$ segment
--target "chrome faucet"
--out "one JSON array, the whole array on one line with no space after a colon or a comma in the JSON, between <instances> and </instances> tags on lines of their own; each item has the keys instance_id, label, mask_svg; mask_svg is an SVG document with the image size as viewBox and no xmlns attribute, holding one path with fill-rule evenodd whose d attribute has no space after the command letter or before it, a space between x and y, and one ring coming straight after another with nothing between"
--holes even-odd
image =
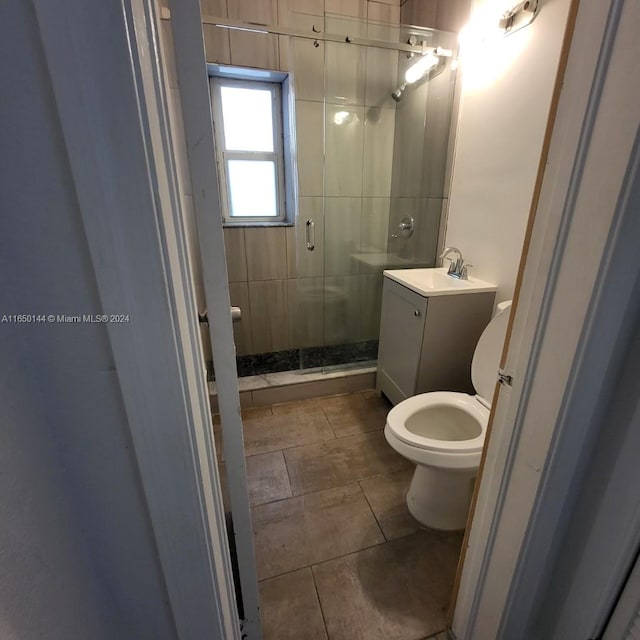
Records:
<instances>
[{"instance_id":1,"label":"chrome faucet","mask_svg":"<svg viewBox=\"0 0 640 640\"><path fill-rule=\"evenodd\" d=\"M467 270L471 265L464 263L463 257L461 251L455 247L446 247L439 257L442 262L446 257L450 262L447 274L459 279L468 280L468 275ZM447 256L452 253L458 254L455 260Z\"/></svg>"}]
</instances>

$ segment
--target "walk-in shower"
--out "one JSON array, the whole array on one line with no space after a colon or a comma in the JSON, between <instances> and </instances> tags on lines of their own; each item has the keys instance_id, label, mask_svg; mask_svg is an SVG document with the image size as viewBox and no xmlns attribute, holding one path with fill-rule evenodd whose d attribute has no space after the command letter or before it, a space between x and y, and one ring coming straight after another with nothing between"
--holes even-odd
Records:
<instances>
[{"instance_id":1,"label":"walk-in shower","mask_svg":"<svg viewBox=\"0 0 640 640\"><path fill-rule=\"evenodd\" d=\"M242 319L234 324L239 376L282 371L324 370L376 363L384 269L434 266L441 215L446 198L445 180L455 81L455 35L449 32L353 19L328 14L323 17L296 14L291 22L298 27L279 31L281 57L286 46L295 129L291 137L296 159L295 219L282 226L225 229L228 262L240 265L230 268L231 304L242 308ZM270 267L251 270L261 251ZM411 233L406 233L406 220L411 220Z\"/></svg>"}]
</instances>

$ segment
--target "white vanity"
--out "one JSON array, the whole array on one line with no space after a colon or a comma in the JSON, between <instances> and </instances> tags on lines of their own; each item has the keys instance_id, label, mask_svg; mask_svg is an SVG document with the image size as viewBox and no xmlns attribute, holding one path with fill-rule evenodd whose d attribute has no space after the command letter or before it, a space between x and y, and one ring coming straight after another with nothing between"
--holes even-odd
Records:
<instances>
[{"instance_id":1,"label":"white vanity","mask_svg":"<svg viewBox=\"0 0 640 640\"><path fill-rule=\"evenodd\" d=\"M483 330L491 318L494 305L496 286L476 279L460 280L447 275L447 268L432 269L405 269L384 271L380 340L378 356L377 387L394 404L419 393L441 390L473 393L470 375L471 363L475 347Z\"/></svg>"}]
</instances>

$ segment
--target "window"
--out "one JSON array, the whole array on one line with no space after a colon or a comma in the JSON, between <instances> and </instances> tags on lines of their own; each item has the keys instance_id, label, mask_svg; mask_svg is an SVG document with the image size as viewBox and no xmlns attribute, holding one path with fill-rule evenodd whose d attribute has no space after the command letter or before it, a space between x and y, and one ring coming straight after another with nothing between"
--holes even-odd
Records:
<instances>
[{"instance_id":1,"label":"window","mask_svg":"<svg viewBox=\"0 0 640 640\"><path fill-rule=\"evenodd\" d=\"M269 223L283 223L286 219L285 192L285 161L283 149L282 87L279 82L270 82L254 80L211 77L211 89L215 138L224 222L228 224Z\"/></svg>"}]
</instances>

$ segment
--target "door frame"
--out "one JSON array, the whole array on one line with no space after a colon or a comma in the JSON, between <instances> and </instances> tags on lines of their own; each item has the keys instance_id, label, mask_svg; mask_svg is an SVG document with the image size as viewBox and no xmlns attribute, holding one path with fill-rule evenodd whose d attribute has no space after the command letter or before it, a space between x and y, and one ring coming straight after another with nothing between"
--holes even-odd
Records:
<instances>
[{"instance_id":1,"label":"door frame","mask_svg":"<svg viewBox=\"0 0 640 640\"><path fill-rule=\"evenodd\" d=\"M631 338L629 322L634 310L634 284L640 276L640 258L633 229L632 183L638 172L638 90L634 82L640 87L631 27L637 7L629 1L583 2L578 5L564 78L557 92L558 107L546 157L542 158L515 298L515 304L502 363L505 373L513 378L512 386L497 385L493 405L491 434L485 451L484 471L477 489L475 512L466 539L464 560L459 570L460 583L451 623L453 637L466 639L525 637L540 604L587 464L602 426L602 413L611 396L615 371L620 370L625 346ZM591 633L605 623L608 612L601 586L582 582L583 593L600 588L602 601L581 620ZM626 566L607 576L610 595L621 584ZM640 470L629 465L628 477L640 482ZM631 548L615 550L631 558Z\"/></svg>"}]
</instances>

